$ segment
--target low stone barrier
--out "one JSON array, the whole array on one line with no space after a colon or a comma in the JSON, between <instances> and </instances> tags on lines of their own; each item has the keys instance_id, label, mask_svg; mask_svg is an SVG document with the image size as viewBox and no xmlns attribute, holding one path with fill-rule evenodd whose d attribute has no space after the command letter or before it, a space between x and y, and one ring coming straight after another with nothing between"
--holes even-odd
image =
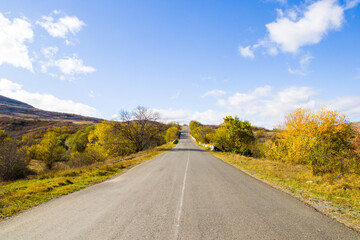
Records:
<instances>
[{"instance_id":1,"label":"low stone barrier","mask_svg":"<svg viewBox=\"0 0 360 240\"><path fill-rule=\"evenodd\" d=\"M190 135L193 141L194 141L200 145L204 147L208 148L212 151L216 151L214 150L216 149L214 145L208 144L204 144L200 142L197 141L194 137Z\"/></svg>"}]
</instances>

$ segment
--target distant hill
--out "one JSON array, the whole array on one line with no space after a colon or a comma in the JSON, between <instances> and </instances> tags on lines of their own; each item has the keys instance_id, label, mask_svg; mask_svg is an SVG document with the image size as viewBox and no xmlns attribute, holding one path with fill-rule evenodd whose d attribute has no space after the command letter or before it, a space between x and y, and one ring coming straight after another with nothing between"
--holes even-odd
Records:
<instances>
[{"instance_id":1,"label":"distant hill","mask_svg":"<svg viewBox=\"0 0 360 240\"><path fill-rule=\"evenodd\" d=\"M0 129L5 130L6 133L10 134L11 138L20 139L25 135L37 134L45 131L49 128L57 127L61 127L65 126L76 130L95 124L92 122L80 122L62 121L42 120L26 119L16 118L0 117Z\"/></svg>"},{"instance_id":2,"label":"distant hill","mask_svg":"<svg viewBox=\"0 0 360 240\"><path fill-rule=\"evenodd\" d=\"M18 107L31 109L35 109L34 107L30 105L17 100L5 97L0 95L0 105L4 105L9 106Z\"/></svg>"},{"instance_id":3,"label":"distant hill","mask_svg":"<svg viewBox=\"0 0 360 240\"><path fill-rule=\"evenodd\" d=\"M9 98L0 95L0 117L15 118L25 119L40 120L64 121L77 122L101 122L102 119L97 118L78 115L74 114L64 113L55 112L38 109L28 104Z\"/></svg>"}]
</instances>

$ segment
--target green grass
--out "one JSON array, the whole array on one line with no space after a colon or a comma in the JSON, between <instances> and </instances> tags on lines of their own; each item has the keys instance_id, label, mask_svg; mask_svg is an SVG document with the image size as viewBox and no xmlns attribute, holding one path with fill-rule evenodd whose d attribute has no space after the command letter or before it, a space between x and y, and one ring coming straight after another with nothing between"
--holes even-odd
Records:
<instances>
[{"instance_id":1,"label":"green grass","mask_svg":"<svg viewBox=\"0 0 360 240\"><path fill-rule=\"evenodd\" d=\"M59 171L34 176L32 179L27 179L10 182L4 182L0 183L0 219L10 216L23 210L27 209L54 198L71 193L108 179L117 174L123 172L132 167L147 160L151 159L175 146L172 144L166 144L151 150L142 152L123 158L113 159L109 164L97 164L82 168Z\"/></svg>"},{"instance_id":2,"label":"green grass","mask_svg":"<svg viewBox=\"0 0 360 240\"><path fill-rule=\"evenodd\" d=\"M232 153L212 152L213 155L256 177L266 181L273 186L287 191L294 196L304 201L313 206L322 212L355 229L360 231L360 175L349 174L338 177L333 175L313 176L311 168L303 165L286 164L274 161L263 159L258 159L247 157Z\"/></svg>"}]
</instances>

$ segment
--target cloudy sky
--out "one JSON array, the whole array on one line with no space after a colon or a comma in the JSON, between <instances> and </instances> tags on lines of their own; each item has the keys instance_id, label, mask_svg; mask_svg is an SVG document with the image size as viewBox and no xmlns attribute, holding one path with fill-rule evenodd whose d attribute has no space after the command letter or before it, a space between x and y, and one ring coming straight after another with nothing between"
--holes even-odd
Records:
<instances>
[{"instance_id":1,"label":"cloudy sky","mask_svg":"<svg viewBox=\"0 0 360 240\"><path fill-rule=\"evenodd\" d=\"M154 109L160 112L164 121L177 121L184 123L193 119L208 124L220 123L225 115L235 115L256 125L271 128L282 121L284 115L299 107L314 109L325 107L345 113L351 121L360 121L360 0L302 0L194 1L133 0L111 1L44 1L13 0L0 2L0 95L20 100L42 109L114 119L121 110L131 110L139 105Z\"/></svg>"}]
</instances>

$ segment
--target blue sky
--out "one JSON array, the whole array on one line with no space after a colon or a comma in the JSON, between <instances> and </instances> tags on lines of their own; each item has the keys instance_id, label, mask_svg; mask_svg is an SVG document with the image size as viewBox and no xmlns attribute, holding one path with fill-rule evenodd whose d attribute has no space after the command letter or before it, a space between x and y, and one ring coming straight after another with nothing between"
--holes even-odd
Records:
<instances>
[{"instance_id":1,"label":"blue sky","mask_svg":"<svg viewBox=\"0 0 360 240\"><path fill-rule=\"evenodd\" d=\"M351 121L360 121L360 0L337 1L333 0L302 1L278 0L218 1L55 1L0 1L0 94L26 102L42 109L101 117L107 119L115 119L120 110L130 110L140 105L160 111L163 121L177 121L184 123L193 119L206 123L220 123L225 115L235 115L256 125L270 128L281 122L286 114L299 107L314 109L325 107L345 113Z\"/></svg>"}]
</instances>

